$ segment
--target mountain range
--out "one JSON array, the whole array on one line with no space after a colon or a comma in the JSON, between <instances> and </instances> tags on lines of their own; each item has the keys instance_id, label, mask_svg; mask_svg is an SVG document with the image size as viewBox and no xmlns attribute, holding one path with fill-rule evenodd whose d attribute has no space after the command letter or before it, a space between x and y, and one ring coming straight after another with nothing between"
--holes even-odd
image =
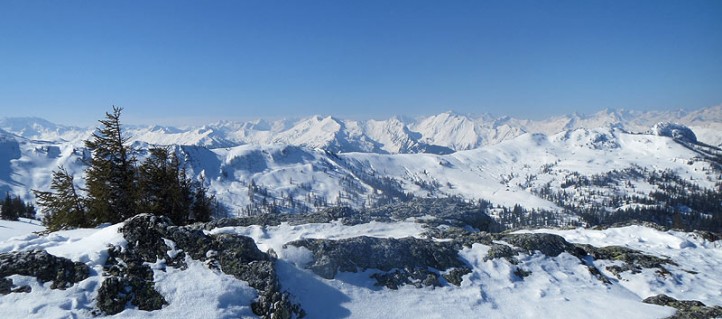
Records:
<instances>
[{"instance_id":1,"label":"mountain range","mask_svg":"<svg viewBox=\"0 0 722 319\"><path fill-rule=\"evenodd\" d=\"M132 142L139 142L157 145L191 145L209 148L225 148L243 145L258 145L281 144L323 149L336 153L360 152L386 154L411 153L429 153L444 154L456 151L473 149L506 141L526 133L556 134L562 131L583 128L613 127L630 132L646 132L657 122L674 122L688 126L706 143L718 146L722 144L722 109L722 105L691 111L635 111L607 109L591 115L572 114L539 120L516 119L507 116L497 117L487 114L475 117L449 111L437 115L414 118L399 116L383 120L350 120L327 116L313 116L299 119L259 120L243 122L223 121L201 126L180 128L161 126L127 126L126 130ZM0 122L0 129L18 136L34 140L57 141L63 140L70 142L86 139L92 132L94 128L82 128L52 123L39 118L2 118Z\"/></svg>"},{"instance_id":2,"label":"mountain range","mask_svg":"<svg viewBox=\"0 0 722 319\"><path fill-rule=\"evenodd\" d=\"M720 188L722 157L722 105L695 111L647 112L605 110L589 116L575 114L536 121L484 115L476 118L450 112L419 119L397 117L382 121L358 121L316 116L298 120L223 122L183 129L157 126L125 126L125 132L139 159L152 144L172 147L185 162L194 178L204 182L229 215L246 215L267 212L307 212L334 205L368 207L415 198L458 196L467 200L484 200L503 208L521 207L556 213L555 222L575 223L584 210L623 212L642 209L680 209L701 214L710 214L707 208L688 203L660 202L659 197L674 197L685 189L716 190ZM35 118L5 118L0 123L0 192L11 192L33 203L32 189L48 190L52 171L63 165L75 178L81 188L86 159L90 156L82 143L95 129L66 126Z\"/></svg>"}]
</instances>

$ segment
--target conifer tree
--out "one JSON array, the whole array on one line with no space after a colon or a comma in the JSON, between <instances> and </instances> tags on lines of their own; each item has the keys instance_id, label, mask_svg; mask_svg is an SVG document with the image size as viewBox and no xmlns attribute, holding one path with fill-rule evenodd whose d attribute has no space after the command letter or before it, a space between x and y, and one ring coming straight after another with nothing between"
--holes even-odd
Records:
<instances>
[{"instance_id":1,"label":"conifer tree","mask_svg":"<svg viewBox=\"0 0 722 319\"><path fill-rule=\"evenodd\" d=\"M113 113L106 113L106 118L98 121L102 124L85 144L92 154L89 167L86 173L86 181L88 200L89 217L92 223L97 224L104 222L117 223L136 214L137 193L135 186L135 175L134 160L130 155L130 149L126 146L127 138L123 134L120 122L122 108L113 106Z\"/></svg>"},{"instance_id":2,"label":"conifer tree","mask_svg":"<svg viewBox=\"0 0 722 319\"><path fill-rule=\"evenodd\" d=\"M51 191L47 192L34 190L38 205L44 208L45 215L44 219L44 223L49 230L56 230L70 228L91 226L86 217L86 209L84 200L78 193L78 191L74 184L74 179L65 168L61 167L58 170L53 172L53 176L51 184Z\"/></svg>"},{"instance_id":3,"label":"conifer tree","mask_svg":"<svg viewBox=\"0 0 722 319\"><path fill-rule=\"evenodd\" d=\"M15 208L14 202L11 196L10 197L10 193L6 193L6 196L2 204L2 214L0 217L1 218L5 220L18 220L18 214L16 209Z\"/></svg>"},{"instance_id":4,"label":"conifer tree","mask_svg":"<svg viewBox=\"0 0 722 319\"><path fill-rule=\"evenodd\" d=\"M170 152L165 148L153 148L149 150L150 154L139 167L139 178L138 182L140 191L140 211L158 215L165 215L178 225L182 225L187 223L190 212L191 200L191 183L175 152Z\"/></svg>"},{"instance_id":5,"label":"conifer tree","mask_svg":"<svg viewBox=\"0 0 722 319\"><path fill-rule=\"evenodd\" d=\"M194 191L193 199L193 203L191 207L191 216L190 221L199 222L206 222L210 220L214 210L214 197L208 195L207 188L203 184L203 179L196 184Z\"/></svg>"}]
</instances>

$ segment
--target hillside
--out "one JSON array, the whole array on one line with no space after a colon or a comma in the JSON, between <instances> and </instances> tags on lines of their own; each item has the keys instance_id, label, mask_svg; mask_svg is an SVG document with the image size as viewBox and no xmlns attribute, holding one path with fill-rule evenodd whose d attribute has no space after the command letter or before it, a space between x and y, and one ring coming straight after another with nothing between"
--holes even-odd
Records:
<instances>
[{"instance_id":1,"label":"hillside","mask_svg":"<svg viewBox=\"0 0 722 319\"><path fill-rule=\"evenodd\" d=\"M722 279L716 268L722 258L719 238L709 233L689 233L634 226L597 230L585 229L520 231L502 234L464 230L459 223L464 207L423 213L427 216L401 220L404 210L392 211L390 216L358 214L333 218L333 211L282 222L235 219L183 227L172 226L167 219L141 215L120 224L93 229L62 231L41 236L28 234L0 241L0 314L6 318L58 318L63 317L164 318L179 317L208 318L411 318L474 317L481 313L490 318L536 318L542 313L549 317L620 318L665 318L676 313L705 319L722 315L719 293ZM369 220L353 222L360 216Z\"/></svg>"},{"instance_id":2,"label":"hillside","mask_svg":"<svg viewBox=\"0 0 722 319\"><path fill-rule=\"evenodd\" d=\"M283 144L247 145L219 148L190 145L173 146L196 179L202 178L228 214L234 216L264 213L304 213L330 206L370 207L418 198L458 197L474 201L483 200L493 205L488 214L500 218L508 210L516 206L546 214L544 225L560 225L604 222L590 217L620 212L632 216L641 210L650 211L648 220L671 225L672 215L678 212L687 226L699 229L699 218L720 218L720 208L710 204L720 198L720 169L722 151L712 145L677 139L673 136L654 135L650 128L646 134L633 133L614 127L592 129L570 129L554 134L526 133L504 142L444 155L423 153L409 154L383 154L362 152L336 153L323 149ZM7 150L0 162L0 191L9 191L33 202L31 189L48 189L52 170L61 165L67 168L79 183L89 154L80 141L39 141L5 133L0 147ZM132 144L139 159L144 157L149 144L137 141ZM510 228L527 224L509 222ZM716 229L716 219L706 229Z\"/></svg>"}]
</instances>

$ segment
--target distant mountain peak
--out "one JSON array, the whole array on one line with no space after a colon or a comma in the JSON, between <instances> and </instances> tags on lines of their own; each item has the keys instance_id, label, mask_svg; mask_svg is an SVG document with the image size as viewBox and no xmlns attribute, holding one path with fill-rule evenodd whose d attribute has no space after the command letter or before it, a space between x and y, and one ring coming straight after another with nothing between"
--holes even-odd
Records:
<instances>
[{"instance_id":1,"label":"distant mountain peak","mask_svg":"<svg viewBox=\"0 0 722 319\"><path fill-rule=\"evenodd\" d=\"M607 108L588 115L576 112L540 120L519 119L509 116L496 116L486 113L475 117L452 110L429 116L412 118L400 114L386 119L362 120L351 120L328 115L313 115L308 117L272 120L260 119L245 121L222 120L202 126L179 128L164 126L127 126L134 140L163 145L196 145L208 147L228 147L240 145L278 143L322 148L329 147L338 152L405 153L422 152L427 148L410 145L416 143L441 147L455 151L472 149L505 141L529 132L551 135L562 131L583 128L611 127L633 132L646 132L654 125L661 122L679 123L698 130L697 137L709 144L722 145L722 135L716 132L722 129L722 105L697 110L641 111ZM79 141L87 136L92 129L60 125L36 117L0 118L0 129L29 139Z\"/></svg>"}]
</instances>

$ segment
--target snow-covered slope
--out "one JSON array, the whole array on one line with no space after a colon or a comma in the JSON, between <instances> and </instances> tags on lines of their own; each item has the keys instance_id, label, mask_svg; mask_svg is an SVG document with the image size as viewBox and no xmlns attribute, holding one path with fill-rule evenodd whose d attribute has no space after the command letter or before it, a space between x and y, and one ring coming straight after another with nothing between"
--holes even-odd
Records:
<instances>
[{"instance_id":1,"label":"snow-covered slope","mask_svg":"<svg viewBox=\"0 0 722 319\"><path fill-rule=\"evenodd\" d=\"M332 153L323 149L274 144L265 146L251 145L211 149L199 146L178 146L174 149L184 159L195 178L203 177L210 190L232 215L245 215L264 211L289 212L305 212L332 205L371 206L390 201L402 201L411 197L438 197L459 196L468 200L482 199L508 208L520 204L524 208L563 211L554 194L565 194L565 205L572 204L579 208L603 205L609 210L625 209L625 203L615 203L615 196L648 198L653 191L662 190L668 182L653 178L661 174L674 175L702 189L714 189L720 180L714 164L693 150L669 137L643 134L630 134L614 128L592 130L576 129L550 135L528 133L502 143L447 155L419 154ZM40 142L7 135L0 145L4 150L0 163L0 187L32 202L32 189L46 190L49 186L51 171L62 165L75 175L77 183L81 183L87 152L80 146L63 143Z\"/></svg>"},{"instance_id":2,"label":"snow-covered slope","mask_svg":"<svg viewBox=\"0 0 722 319\"><path fill-rule=\"evenodd\" d=\"M646 298L664 294L679 300L696 300L710 307L722 306L722 278L717 268L722 260L721 243L696 233L663 231L641 226L633 226L600 230L576 229L569 230L539 229L532 232L557 234L565 238L544 235L506 234L467 234L468 245L459 245L452 257L468 269L460 275L458 285L441 279L422 284L420 280L393 288L378 284L378 279L394 270L359 267L354 271L340 270L331 278L319 275L313 266L320 260L339 258L330 252L322 257L302 246L305 240L326 240L327 245L340 245L345 240L371 240L364 235L394 243L416 239L450 243L448 238L427 239L428 225L408 221L378 222L350 225L335 222L321 223L211 227L203 232L186 231L183 235L205 240L222 239L229 243L232 237L249 236L262 251L271 248L278 259L273 262L279 289L288 294L286 300L300 307L309 318L474 318L482 314L486 318L664 318L674 315L675 309L641 302ZM27 234L0 241L0 257L42 249L54 256L68 259L89 269L88 275L61 289L54 289L51 282L27 275L9 275L12 289L21 289L0 297L0 316L4 318L85 318L104 317L99 300L112 293L105 285L125 268L109 268L108 261L114 246L132 255L143 247L128 241L129 233L143 233L147 236L167 236L178 241L163 237L159 247L146 247L152 260L142 264L149 272L150 287L166 301L158 310L144 311L132 302L125 303L112 318L258 318L253 310L262 292L250 282L228 274L230 269L219 268L214 256L224 251L209 250L208 254L191 257L193 240L184 242L174 233L183 230L152 223L149 229L126 229L127 222L102 228L62 231L42 236ZM430 276L449 275L442 270L427 268ZM129 286L123 294L135 295L143 292ZM287 311L285 304L277 304L271 311ZM622 257L608 258L607 251L619 253ZM353 250L340 253L359 258ZM236 256L242 264L247 256ZM177 264L177 256L181 256L182 267Z\"/></svg>"},{"instance_id":3,"label":"snow-covered slope","mask_svg":"<svg viewBox=\"0 0 722 319\"><path fill-rule=\"evenodd\" d=\"M560 213L559 219L571 223L585 210L616 212L640 208L665 209L663 197L678 197L669 190L703 193L719 187L722 150L708 145L697 146L674 138L674 132L650 131L657 121L642 129L641 124L676 116L675 122L710 127L705 133L697 134L692 126L669 124L663 127L689 128L699 141L710 144L705 138L722 136L713 127L722 123L722 113L719 107L692 112L670 113L651 112L604 111L592 116L571 115L538 122L483 116L481 122L470 117L449 112L415 122L401 117L380 121L348 121L330 117L313 117L300 120L259 121L244 123L222 122L195 129L179 129L164 127L126 127L126 133L141 160L150 144L171 145L187 164L194 178L202 179L231 216L266 212L306 212L333 205L365 207L417 197L441 197L458 196L467 200L483 200L508 208L515 206ZM36 119L0 121L6 131L0 129L0 193L11 192L33 203L32 189L48 190L52 170L62 166L75 176L80 187L88 153L82 141L90 131L59 126L41 129L44 122ZM670 209L706 214L709 210L686 203L678 204ZM53 134L57 133L57 139L41 140L36 138ZM450 148L467 149L449 153ZM499 217L502 211L490 214Z\"/></svg>"}]
</instances>

